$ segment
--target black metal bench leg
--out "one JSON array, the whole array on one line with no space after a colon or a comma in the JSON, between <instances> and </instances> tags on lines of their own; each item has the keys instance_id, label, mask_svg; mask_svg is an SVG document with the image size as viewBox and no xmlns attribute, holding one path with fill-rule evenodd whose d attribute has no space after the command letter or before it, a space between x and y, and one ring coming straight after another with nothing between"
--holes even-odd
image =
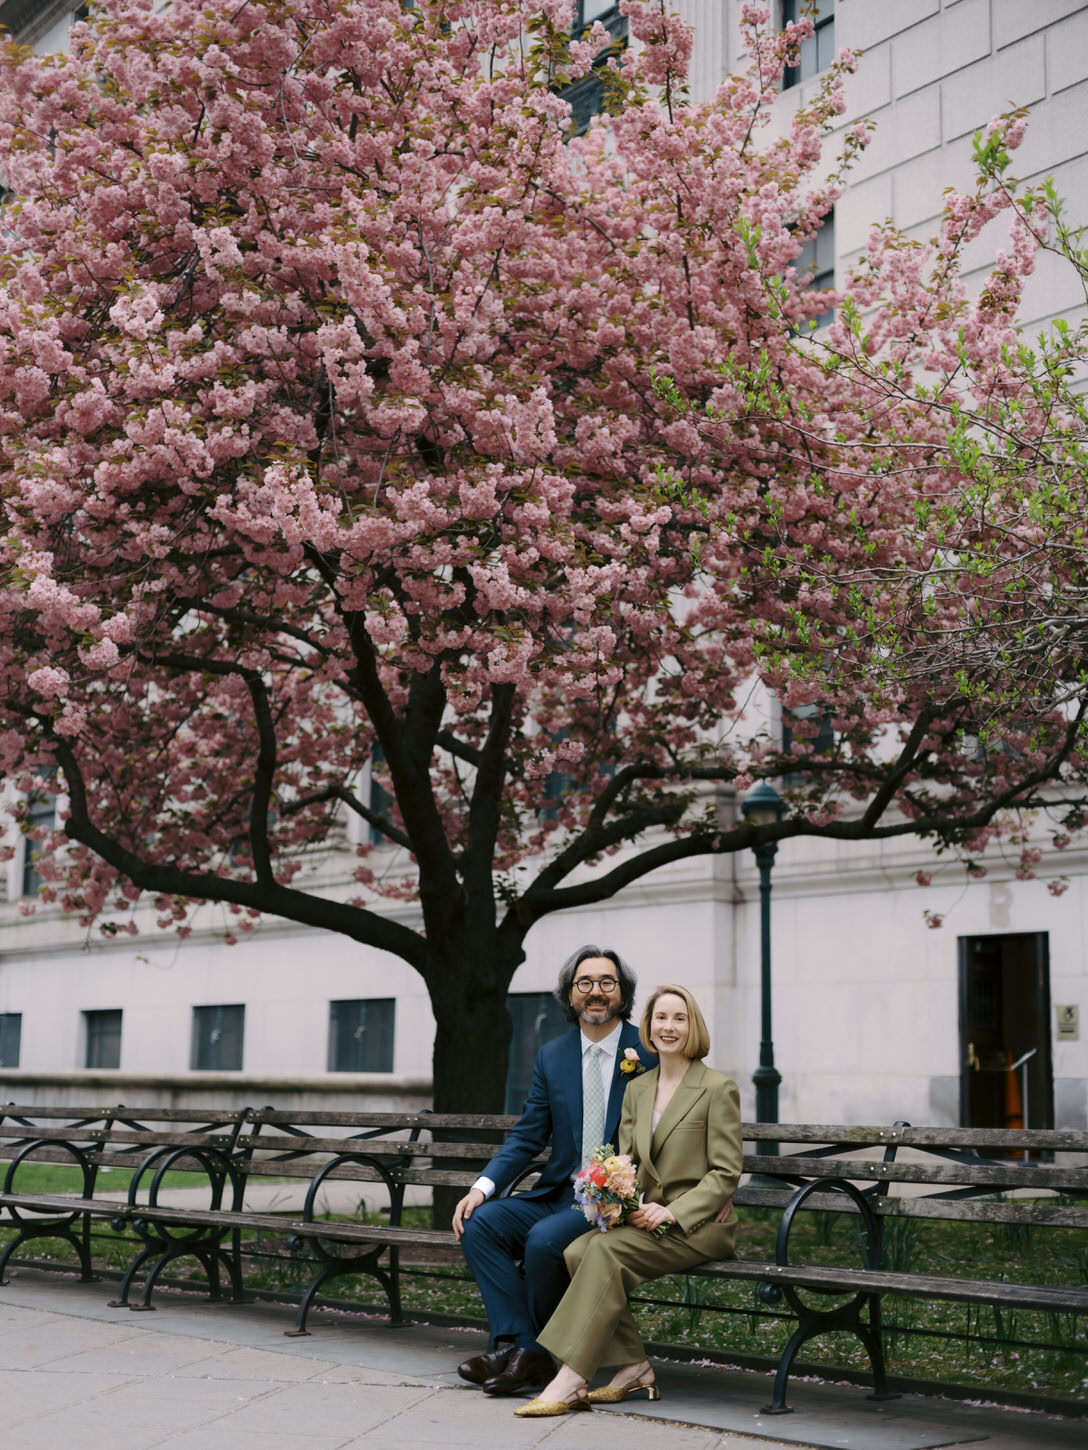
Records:
<instances>
[{"instance_id":1,"label":"black metal bench leg","mask_svg":"<svg viewBox=\"0 0 1088 1450\"><path fill-rule=\"evenodd\" d=\"M4 1276L5 1271L9 1260L23 1239L21 1234L15 1237L6 1247L0 1257L0 1285L5 1285L9 1282Z\"/></svg>"},{"instance_id":2,"label":"black metal bench leg","mask_svg":"<svg viewBox=\"0 0 1088 1450\"><path fill-rule=\"evenodd\" d=\"M205 1265L209 1283L209 1298L217 1302L235 1304L245 1302L244 1288L236 1259L219 1245L206 1251L206 1256L200 1255L201 1261ZM221 1274L225 1269L230 1285L230 1296L223 1296Z\"/></svg>"},{"instance_id":3,"label":"black metal bench leg","mask_svg":"<svg viewBox=\"0 0 1088 1450\"><path fill-rule=\"evenodd\" d=\"M231 1297L230 1302L235 1304L245 1302L244 1281L242 1272L241 1235L240 1230L234 1229L232 1233L232 1251L228 1254L225 1250L221 1250L230 1277L231 1287Z\"/></svg>"},{"instance_id":4,"label":"black metal bench leg","mask_svg":"<svg viewBox=\"0 0 1088 1450\"><path fill-rule=\"evenodd\" d=\"M150 1302L157 1278L163 1269L177 1254L173 1248L168 1248L156 1261L149 1272L145 1281L142 1300L139 1304L129 1304L130 1309L136 1312L155 1312L155 1306Z\"/></svg>"},{"instance_id":5,"label":"black metal bench leg","mask_svg":"<svg viewBox=\"0 0 1088 1450\"><path fill-rule=\"evenodd\" d=\"M390 1328L399 1328L404 1326L400 1288L399 1259L399 1247L393 1246L389 1252L388 1274L385 1278L385 1286L390 1308Z\"/></svg>"},{"instance_id":6,"label":"black metal bench leg","mask_svg":"<svg viewBox=\"0 0 1088 1450\"><path fill-rule=\"evenodd\" d=\"M880 1401L893 1400L901 1397L899 1393L890 1389L887 1383L883 1344L880 1299L877 1294L870 1297L869 1326L859 1326L857 1332L869 1354L873 1370L874 1390L869 1399Z\"/></svg>"},{"instance_id":7,"label":"black metal bench leg","mask_svg":"<svg viewBox=\"0 0 1088 1450\"><path fill-rule=\"evenodd\" d=\"M204 1270L208 1286L209 1301L216 1302L221 1300L220 1265L217 1250L212 1250L195 1251L195 1256Z\"/></svg>"},{"instance_id":8,"label":"black metal bench leg","mask_svg":"<svg viewBox=\"0 0 1088 1450\"><path fill-rule=\"evenodd\" d=\"M286 1337L303 1337L309 1335L310 1331L306 1327L309 1310L316 1295L327 1279L334 1276L336 1271L326 1266L321 1268L308 1287L300 1303L296 1318L295 1329L284 1332Z\"/></svg>"},{"instance_id":9,"label":"black metal bench leg","mask_svg":"<svg viewBox=\"0 0 1088 1450\"><path fill-rule=\"evenodd\" d=\"M150 1247L145 1247L137 1256L130 1265L123 1278L119 1295L117 1299L108 1302L108 1307L119 1307L130 1308L129 1296L133 1282L143 1265L152 1257L156 1250Z\"/></svg>"},{"instance_id":10,"label":"black metal bench leg","mask_svg":"<svg viewBox=\"0 0 1088 1450\"><path fill-rule=\"evenodd\" d=\"M814 1332L811 1324L803 1319L791 1337L780 1359L776 1373L771 1404L763 1407L761 1413L771 1415L792 1413L792 1408L786 1404L786 1393L790 1371L795 1357L801 1346Z\"/></svg>"},{"instance_id":11,"label":"black metal bench leg","mask_svg":"<svg viewBox=\"0 0 1088 1450\"><path fill-rule=\"evenodd\" d=\"M93 1272L90 1232L91 1226L89 1214L84 1214L80 1236L77 1246L79 1254L81 1269L80 1282L87 1283L100 1283L100 1277Z\"/></svg>"},{"instance_id":12,"label":"black metal bench leg","mask_svg":"<svg viewBox=\"0 0 1088 1450\"><path fill-rule=\"evenodd\" d=\"M0 1254L0 1286L9 1282L4 1276L8 1264L16 1251L35 1239L56 1239L68 1244L75 1250L80 1266L80 1283L100 1283L99 1277L94 1274L88 1234L82 1229L74 1231L66 1222L65 1224L26 1228L22 1229Z\"/></svg>"}]
</instances>

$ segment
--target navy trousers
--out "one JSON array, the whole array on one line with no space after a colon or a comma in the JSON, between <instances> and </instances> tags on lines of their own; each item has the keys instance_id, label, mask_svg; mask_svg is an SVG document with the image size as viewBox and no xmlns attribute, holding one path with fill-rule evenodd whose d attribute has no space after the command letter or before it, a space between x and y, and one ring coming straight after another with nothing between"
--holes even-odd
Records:
<instances>
[{"instance_id":1,"label":"navy trousers","mask_svg":"<svg viewBox=\"0 0 1088 1450\"><path fill-rule=\"evenodd\" d=\"M580 1210L576 1211L572 1190L537 1198L516 1197L492 1199L477 1207L465 1224L461 1245L465 1258L481 1292L493 1342L501 1338L512 1338L517 1346L545 1353L536 1336L551 1316L571 1281L564 1259L564 1248L590 1228ZM517 1260L522 1260L524 1274L519 1272Z\"/></svg>"}]
</instances>

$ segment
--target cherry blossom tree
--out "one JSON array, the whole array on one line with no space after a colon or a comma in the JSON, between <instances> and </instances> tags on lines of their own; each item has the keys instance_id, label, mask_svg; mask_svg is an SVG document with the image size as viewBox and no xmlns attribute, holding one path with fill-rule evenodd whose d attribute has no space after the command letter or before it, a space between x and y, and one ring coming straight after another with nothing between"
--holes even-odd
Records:
<instances>
[{"instance_id":1,"label":"cherry blossom tree","mask_svg":"<svg viewBox=\"0 0 1088 1450\"><path fill-rule=\"evenodd\" d=\"M225 902L244 932L267 912L399 955L424 976L436 1016L435 1107L448 1112L501 1106L509 1025L504 999L531 927L551 912L601 901L669 863L803 835L862 842L911 832L970 847L1056 793L1077 812L1085 680L1074 638L1083 582L1076 481L1061 347L1027 361L1013 332L1020 284L1032 267L1045 198L1010 207L991 175L975 196L950 198L944 232L928 252L881 228L846 298L813 293L793 263L832 205L867 127L846 127L837 162L822 156L855 58L844 52L783 137L765 129L780 77L810 21L775 35L758 5L744 9L749 68L697 107L684 91L692 38L659 0L623 0L633 44L617 56L600 26L570 39L571 0L253 0L235 5L109 0L72 33L71 57L2 53L0 168L10 190L0 268L0 477L3 483L0 770L20 791L58 791L62 824L40 841L43 896L107 932L134 930L134 904L150 896L161 927L185 932L193 901ZM321 886L312 869L353 816L401 850L395 872L359 845L355 896ZM1012 245L975 301L959 279L962 246L1002 209L1013 218ZM789 815L777 827L737 821L731 800L759 777L789 775ZM609 112L575 138L563 87L596 67ZM986 156L999 159L1016 140L1016 117L996 126ZM382 908L390 895L417 899L420 930ZM766 729L758 700L778 697L788 734ZM830 300L840 312L825 341L808 335Z\"/></svg>"},{"instance_id":2,"label":"cherry blossom tree","mask_svg":"<svg viewBox=\"0 0 1088 1450\"><path fill-rule=\"evenodd\" d=\"M773 504L769 524L745 536L764 542L761 566L784 606L776 637L763 635L756 649L762 675L824 730L833 722L840 745L806 762L805 808L811 817L821 782L829 812L840 814L845 792L870 815L896 773L893 831L914 828L960 856L971 878L987 874L977 858L995 838L1016 847L1015 875L1035 876L1048 823L1054 848L1062 851L1085 823L1084 722L1088 679L1081 642L1085 626L1088 495L1088 322L1073 331L1063 319L1030 341L1015 326L1022 295L1041 248L1059 257L1084 303L1088 301L1086 228L1070 226L1052 181L1024 189L1008 172L1028 122L1022 109L996 118L975 139L977 178L974 194L948 195L940 234L925 248L890 225L873 227L866 255L846 280L834 324L803 348L824 379L819 407L764 356L759 367L731 362L723 371L739 381L750 409L814 490L802 517ZM965 253L991 221L1009 217L1007 249L998 249L993 269L972 297L962 277ZM700 424L703 438L726 446L730 419L716 415ZM682 415L690 405L669 383L660 389ZM778 284L770 280L767 303L773 312ZM881 721L882 751L868 730ZM840 746L858 728L847 755ZM689 489L677 496L699 505Z\"/></svg>"}]
</instances>

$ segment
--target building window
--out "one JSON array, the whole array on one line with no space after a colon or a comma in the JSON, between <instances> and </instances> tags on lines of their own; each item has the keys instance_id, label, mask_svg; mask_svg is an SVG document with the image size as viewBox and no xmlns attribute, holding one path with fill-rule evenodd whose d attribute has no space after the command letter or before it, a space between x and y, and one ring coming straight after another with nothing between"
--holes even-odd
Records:
<instances>
[{"instance_id":1,"label":"building window","mask_svg":"<svg viewBox=\"0 0 1088 1450\"><path fill-rule=\"evenodd\" d=\"M328 1054L328 1071L333 1072L393 1072L394 1055L395 999L336 1000L330 1003Z\"/></svg>"},{"instance_id":2,"label":"building window","mask_svg":"<svg viewBox=\"0 0 1088 1450\"><path fill-rule=\"evenodd\" d=\"M560 806L572 787L572 779L568 773L552 770L545 779L543 792L544 804L538 809L538 820L542 823L557 820Z\"/></svg>"},{"instance_id":3,"label":"building window","mask_svg":"<svg viewBox=\"0 0 1088 1450\"><path fill-rule=\"evenodd\" d=\"M122 1010L96 1010L83 1012L85 1043L85 1067L89 1069L115 1069L120 1067L122 1021Z\"/></svg>"},{"instance_id":4,"label":"building window","mask_svg":"<svg viewBox=\"0 0 1088 1450\"><path fill-rule=\"evenodd\" d=\"M816 704L798 705L785 713L790 717L782 724L782 746L784 754L794 750L795 737L800 742L803 733L796 730L794 722L805 722L803 740L812 755L817 756L829 754L834 747L835 737L829 716Z\"/></svg>"},{"instance_id":5,"label":"building window","mask_svg":"<svg viewBox=\"0 0 1088 1450\"><path fill-rule=\"evenodd\" d=\"M198 1006L193 1009L190 1067L194 1070L218 1070L237 1071L243 1067L244 1005Z\"/></svg>"},{"instance_id":6,"label":"building window","mask_svg":"<svg viewBox=\"0 0 1088 1450\"><path fill-rule=\"evenodd\" d=\"M626 46L628 38L628 20L619 12L618 0L578 0L573 17L571 34L578 39L585 28L599 20L609 33L610 43L595 60L593 70L587 75L560 90L560 94L568 101L572 109L572 132L581 135L588 127L592 117L604 108L604 89L598 73L610 57L619 54Z\"/></svg>"},{"instance_id":7,"label":"building window","mask_svg":"<svg viewBox=\"0 0 1088 1450\"><path fill-rule=\"evenodd\" d=\"M27 805L27 832L42 828L51 831L56 825L56 796L43 791L35 791L30 795ZM35 863L40 853L40 845L28 835L24 842L24 852L21 891L22 896L37 896L42 882L35 868Z\"/></svg>"},{"instance_id":8,"label":"building window","mask_svg":"<svg viewBox=\"0 0 1088 1450\"><path fill-rule=\"evenodd\" d=\"M835 219L833 208L827 215L818 231L804 243L801 251L792 264L806 290L826 291L835 287ZM807 328L817 328L830 324L834 318L834 308L829 308L805 322Z\"/></svg>"},{"instance_id":9,"label":"building window","mask_svg":"<svg viewBox=\"0 0 1088 1450\"><path fill-rule=\"evenodd\" d=\"M0 1017L0 1068L18 1068L20 1059L21 1039L21 1013L2 1013Z\"/></svg>"},{"instance_id":10,"label":"building window","mask_svg":"<svg viewBox=\"0 0 1088 1450\"><path fill-rule=\"evenodd\" d=\"M545 778L543 792L543 804L538 808L537 816L540 823L556 820L563 802L576 790L584 791L591 788L564 770L557 769L549 772ZM616 771L616 762L598 758L599 775L607 779L614 778ZM558 745L570 739L570 730L562 728L550 736L552 745ZM615 736L615 719L609 718L608 731Z\"/></svg>"},{"instance_id":11,"label":"building window","mask_svg":"<svg viewBox=\"0 0 1088 1450\"><path fill-rule=\"evenodd\" d=\"M782 26L798 22L806 12L812 14L815 27L814 34L800 45L800 64L786 67L782 84L784 90L827 69L835 58L834 0L815 0L815 5L806 5L805 0L782 0Z\"/></svg>"},{"instance_id":12,"label":"building window","mask_svg":"<svg viewBox=\"0 0 1088 1450\"><path fill-rule=\"evenodd\" d=\"M535 1057L541 1046L567 1029L568 1025L563 1009L551 992L509 994L507 998L507 1007L513 1026L509 1052L506 1096L504 1111L511 1114L520 1113L529 1089Z\"/></svg>"},{"instance_id":13,"label":"building window","mask_svg":"<svg viewBox=\"0 0 1088 1450\"><path fill-rule=\"evenodd\" d=\"M782 752L787 756L796 749L803 749L814 757L827 756L833 753L836 743L834 731L829 717L818 704L798 705L784 712L781 727ZM798 788L810 781L811 775L802 768L786 772L781 778L784 788L791 789ZM803 724L802 732L795 729L798 722Z\"/></svg>"}]
</instances>

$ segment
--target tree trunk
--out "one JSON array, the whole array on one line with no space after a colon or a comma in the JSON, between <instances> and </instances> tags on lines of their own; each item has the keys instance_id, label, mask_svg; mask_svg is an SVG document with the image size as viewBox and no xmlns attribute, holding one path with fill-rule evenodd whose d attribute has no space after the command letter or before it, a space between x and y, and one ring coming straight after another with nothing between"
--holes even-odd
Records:
<instances>
[{"instance_id":1,"label":"tree trunk","mask_svg":"<svg viewBox=\"0 0 1088 1450\"><path fill-rule=\"evenodd\" d=\"M507 989L516 964L507 968L481 967L478 954L456 965L447 958L428 981L436 1025L433 1058L434 1112L439 1113L480 1113L499 1114L503 1112L512 1024L506 1005ZM434 1226L448 1228L453 1209L463 1194L463 1188L436 1189L434 1197ZM482 1169L502 1139L498 1135L481 1149L480 1160L467 1160L466 1168Z\"/></svg>"}]
</instances>

